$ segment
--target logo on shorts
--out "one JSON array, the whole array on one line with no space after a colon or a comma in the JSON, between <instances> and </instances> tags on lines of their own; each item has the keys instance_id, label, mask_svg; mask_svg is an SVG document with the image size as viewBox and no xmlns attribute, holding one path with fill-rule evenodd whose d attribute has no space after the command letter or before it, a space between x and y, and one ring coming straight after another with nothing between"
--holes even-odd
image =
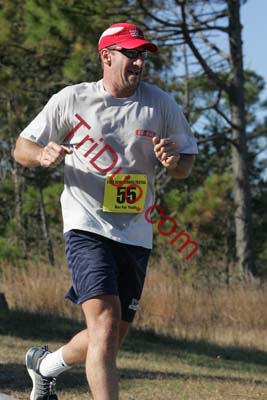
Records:
<instances>
[{"instance_id":1,"label":"logo on shorts","mask_svg":"<svg viewBox=\"0 0 267 400\"><path fill-rule=\"evenodd\" d=\"M131 303L128 308L132 310L137 311L138 306L139 304L139 300L133 298L131 302Z\"/></svg>"}]
</instances>

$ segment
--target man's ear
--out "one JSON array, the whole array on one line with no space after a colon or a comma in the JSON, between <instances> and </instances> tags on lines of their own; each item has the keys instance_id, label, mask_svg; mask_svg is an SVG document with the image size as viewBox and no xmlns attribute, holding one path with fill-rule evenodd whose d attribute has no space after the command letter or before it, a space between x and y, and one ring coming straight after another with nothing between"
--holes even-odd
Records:
<instances>
[{"instance_id":1,"label":"man's ear","mask_svg":"<svg viewBox=\"0 0 267 400\"><path fill-rule=\"evenodd\" d=\"M100 56L103 64L110 66L111 64L111 55L109 50L105 48L100 51Z\"/></svg>"}]
</instances>

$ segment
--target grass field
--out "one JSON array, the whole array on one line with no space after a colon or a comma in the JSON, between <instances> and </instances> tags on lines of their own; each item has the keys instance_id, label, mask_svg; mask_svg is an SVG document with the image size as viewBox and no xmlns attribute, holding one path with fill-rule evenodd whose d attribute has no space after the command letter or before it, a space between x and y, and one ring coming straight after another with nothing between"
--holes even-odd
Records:
<instances>
[{"instance_id":1,"label":"grass field","mask_svg":"<svg viewBox=\"0 0 267 400\"><path fill-rule=\"evenodd\" d=\"M138 330L133 329L127 338L119 355L118 364L121 380L121 400L196 400L267 399L267 355L264 351L251 348L223 346L202 341L192 341L165 337ZM6 316L0 316L0 393L6 393L22 400L28 399L31 388L31 382L24 365L24 356L28 347L49 342L51 351L64 343L76 332L83 327L82 323L67 318L51 317L35 313L11 310ZM60 400L90 399L83 366L72 369L58 378L58 392Z\"/></svg>"}]
</instances>

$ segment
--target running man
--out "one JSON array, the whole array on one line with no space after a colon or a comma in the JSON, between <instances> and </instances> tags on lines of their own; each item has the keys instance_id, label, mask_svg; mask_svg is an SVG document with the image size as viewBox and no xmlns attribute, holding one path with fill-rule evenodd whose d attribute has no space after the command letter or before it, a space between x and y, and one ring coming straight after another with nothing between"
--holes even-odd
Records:
<instances>
[{"instance_id":1,"label":"running man","mask_svg":"<svg viewBox=\"0 0 267 400\"><path fill-rule=\"evenodd\" d=\"M83 83L67 87L52 97L43 109L23 131L17 140L14 155L16 161L26 167L55 168L65 158L64 189L61 199L67 260L72 279L72 285L65 297L82 307L87 327L72 338L70 342L51 354L46 346L30 348L26 355L26 366L33 382L31 400L57 400L55 389L56 376L75 365L85 362L87 379L94 400L118 400L118 380L116 362L118 350L135 315L142 293L148 260L152 246L152 226L144 219L145 210L154 203L154 192L155 166L159 161L174 178L183 179L190 174L197 151L196 141L182 112L172 97L154 85L144 83L141 79L147 52L157 52L157 46L145 39L143 33L137 26L127 23L117 23L106 29L100 38L98 46L104 78L97 82Z\"/></svg>"}]
</instances>

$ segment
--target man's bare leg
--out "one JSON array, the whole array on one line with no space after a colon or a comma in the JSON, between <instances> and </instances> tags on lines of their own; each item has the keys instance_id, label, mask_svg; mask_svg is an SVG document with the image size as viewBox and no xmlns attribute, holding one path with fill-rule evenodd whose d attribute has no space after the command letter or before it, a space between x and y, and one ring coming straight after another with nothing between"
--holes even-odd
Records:
<instances>
[{"instance_id":1,"label":"man's bare leg","mask_svg":"<svg viewBox=\"0 0 267 400\"><path fill-rule=\"evenodd\" d=\"M63 357L65 362L70 366L72 366L85 363L87 354L88 346L88 330L84 329L74 336L63 348ZM119 332L119 347L120 347L129 329L130 323L125 321L120 321Z\"/></svg>"},{"instance_id":2,"label":"man's bare leg","mask_svg":"<svg viewBox=\"0 0 267 400\"><path fill-rule=\"evenodd\" d=\"M119 331L121 316L120 302L118 296L108 295L103 295L89 300L83 303L82 306L87 325L88 333L88 348L86 360L86 370L87 378L94 400L118 400L118 377L116 365L116 358L119 346Z\"/></svg>"}]
</instances>

